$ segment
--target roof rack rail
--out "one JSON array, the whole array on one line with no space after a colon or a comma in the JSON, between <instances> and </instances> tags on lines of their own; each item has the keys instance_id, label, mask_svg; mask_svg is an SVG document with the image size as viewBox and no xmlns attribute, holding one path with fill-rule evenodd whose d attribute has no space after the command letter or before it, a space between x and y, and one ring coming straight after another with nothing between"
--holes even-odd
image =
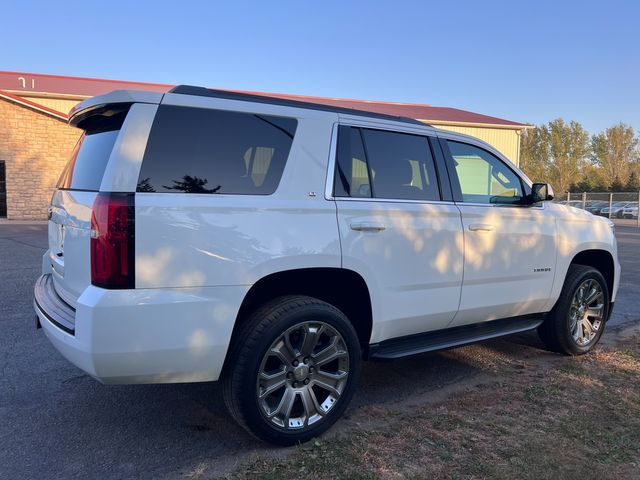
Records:
<instances>
[{"instance_id":1,"label":"roof rack rail","mask_svg":"<svg viewBox=\"0 0 640 480\"><path fill-rule=\"evenodd\" d=\"M245 101L302 108L339 113L365 116L375 118L397 121L425 126L426 124L415 119L407 117L390 115L352 108L344 107L340 107L319 103L288 99L266 95L244 93L215 89L209 89L205 87L186 85L178 85L167 92L170 93L201 96L232 100Z\"/></svg>"}]
</instances>

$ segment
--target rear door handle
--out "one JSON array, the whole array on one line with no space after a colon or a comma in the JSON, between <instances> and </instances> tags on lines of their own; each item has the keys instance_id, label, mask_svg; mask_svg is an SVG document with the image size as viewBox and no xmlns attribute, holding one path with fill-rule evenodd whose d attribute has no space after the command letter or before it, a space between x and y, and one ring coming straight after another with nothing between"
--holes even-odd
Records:
<instances>
[{"instance_id":1,"label":"rear door handle","mask_svg":"<svg viewBox=\"0 0 640 480\"><path fill-rule=\"evenodd\" d=\"M472 224L468 227L470 231L493 231L494 227L493 225L487 224Z\"/></svg>"},{"instance_id":2,"label":"rear door handle","mask_svg":"<svg viewBox=\"0 0 640 480\"><path fill-rule=\"evenodd\" d=\"M367 222L359 222L357 223L351 223L350 226L351 229L356 231L373 232L381 232L386 229L385 225L379 223Z\"/></svg>"}]
</instances>

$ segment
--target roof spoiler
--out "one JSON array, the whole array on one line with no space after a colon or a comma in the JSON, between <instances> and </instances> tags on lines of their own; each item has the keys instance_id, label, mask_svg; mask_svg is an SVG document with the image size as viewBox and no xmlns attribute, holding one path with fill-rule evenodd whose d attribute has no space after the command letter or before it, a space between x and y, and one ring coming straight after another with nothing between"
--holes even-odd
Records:
<instances>
[{"instance_id":1,"label":"roof spoiler","mask_svg":"<svg viewBox=\"0 0 640 480\"><path fill-rule=\"evenodd\" d=\"M109 110L114 106L119 105L118 110L122 111L122 106L129 105L136 103L159 104L164 94L160 92L154 92L138 90L116 90L107 94L95 96L85 100L73 107L69 113L69 124L75 127L82 128L81 123L87 118L93 115L99 114L103 114Z\"/></svg>"}]
</instances>

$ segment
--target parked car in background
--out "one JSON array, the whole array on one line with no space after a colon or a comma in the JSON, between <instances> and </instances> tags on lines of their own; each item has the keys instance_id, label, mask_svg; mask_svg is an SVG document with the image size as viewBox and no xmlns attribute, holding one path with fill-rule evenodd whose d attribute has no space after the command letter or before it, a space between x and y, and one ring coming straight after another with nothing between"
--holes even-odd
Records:
<instances>
[{"instance_id":1,"label":"parked car in background","mask_svg":"<svg viewBox=\"0 0 640 480\"><path fill-rule=\"evenodd\" d=\"M576 208L582 209L583 207L583 202L580 200L573 200L571 201L567 201L557 202L560 203L560 204Z\"/></svg>"},{"instance_id":2,"label":"parked car in background","mask_svg":"<svg viewBox=\"0 0 640 480\"><path fill-rule=\"evenodd\" d=\"M631 203L627 201L615 202L611 207L608 206L602 209L600 213L601 216L609 217L617 217L621 218L623 209Z\"/></svg>"},{"instance_id":3,"label":"parked car in background","mask_svg":"<svg viewBox=\"0 0 640 480\"><path fill-rule=\"evenodd\" d=\"M602 209L609 206L609 202L607 201L591 201L587 202L586 210L591 213L595 215L600 215Z\"/></svg>"},{"instance_id":4,"label":"parked car in background","mask_svg":"<svg viewBox=\"0 0 640 480\"><path fill-rule=\"evenodd\" d=\"M629 219L638 218L639 212L639 203L637 202L631 202L630 204L623 208L623 217Z\"/></svg>"},{"instance_id":5,"label":"parked car in background","mask_svg":"<svg viewBox=\"0 0 640 480\"><path fill-rule=\"evenodd\" d=\"M83 101L70 112L70 124L84 131L53 195L49 212L49 244L34 291L37 321L55 347L71 362L103 383L120 384L220 381L225 404L237 422L262 440L287 446L306 441L328 429L344 413L356 388L363 360L390 360L536 329L547 348L570 355L586 354L599 342L617 295L620 273L613 222L553 202L549 184L533 183L501 153L477 138L430 127L415 120L282 99L180 86L168 92L118 91Z\"/></svg>"}]
</instances>

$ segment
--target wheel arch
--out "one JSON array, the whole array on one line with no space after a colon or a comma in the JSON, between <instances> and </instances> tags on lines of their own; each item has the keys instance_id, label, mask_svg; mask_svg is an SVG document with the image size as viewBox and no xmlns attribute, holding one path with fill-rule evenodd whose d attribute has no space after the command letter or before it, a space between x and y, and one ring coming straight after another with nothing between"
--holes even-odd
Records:
<instances>
[{"instance_id":1,"label":"wheel arch","mask_svg":"<svg viewBox=\"0 0 640 480\"><path fill-rule=\"evenodd\" d=\"M347 269L331 267L319 267L287 270L269 274L255 282L245 296L238 312L231 337L230 346L234 342L251 312L270 299L285 295L303 295L316 298L334 306L343 312L352 324L357 334L364 357L368 357L368 349L371 336L373 321L371 299L368 286L362 276L354 271Z\"/></svg>"},{"instance_id":2,"label":"wheel arch","mask_svg":"<svg viewBox=\"0 0 640 480\"><path fill-rule=\"evenodd\" d=\"M600 249L589 249L578 252L573 258L570 265L575 265L573 264L588 266L596 269L602 274L606 281L610 297L613 293L615 274L615 263L612 255L609 251Z\"/></svg>"}]
</instances>

